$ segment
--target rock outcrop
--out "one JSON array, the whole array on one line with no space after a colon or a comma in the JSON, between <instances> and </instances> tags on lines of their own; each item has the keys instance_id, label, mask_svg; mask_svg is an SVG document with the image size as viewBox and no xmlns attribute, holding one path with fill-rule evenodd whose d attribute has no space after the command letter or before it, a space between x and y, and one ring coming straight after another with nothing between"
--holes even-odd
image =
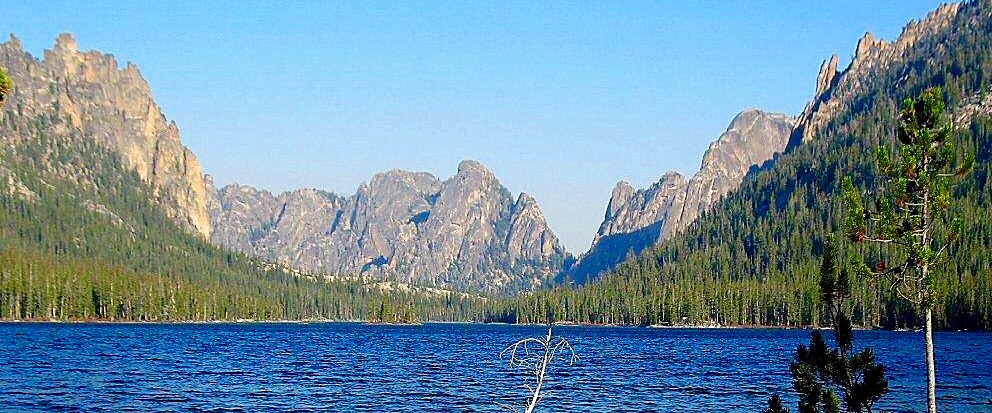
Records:
<instances>
[{"instance_id":1,"label":"rock outcrop","mask_svg":"<svg viewBox=\"0 0 992 413\"><path fill-rule=\"evenodd\" d=\"M643 190L635 190L625 181L618 182L612 193L605 217L594 239L594 244L604 237L616 234L630 233L643 228L656 224L663 228L675 225L675 221L679 220L686 202L688 182L684 176L676 172L670 171L663 176L660 180Z\"/></svg>"},{"instance_id":2,"label":"rock outcrop","mask_svg":"<svg viewBox=\"0 0 992 413\"><path fill-rule=\"evenodd\" d=\"M192 232L208 238L212 229L207 211L208 192L197 158L181 143L177 126L165 118L153 99L150 88L136 67L129 62L122 70L113 56L93 51L78 51L75 39L69 33L57 36L54 48L45 52L41 61L23 50L20 41L12 35L8 41L0 44L0 64L9 74L14 85L3 110L0 125L0 139L12 149L29 136L44 136L47 143L94 141L118 154L126 167L138 174L153 190L155 198L169 217ZM85 184L86 172L80 170L66 170L59 173ZM39 167L56 167L41 160Z\"/></svg>"},{"instance_id":3,"label":"rock outcrop","mask_svg":"<svg viewBox=\"0 0 992 413\"><path fill-rule=\"evenodd\" d=\"M738 188L746 175L752 168L760 166L785 149L794 120L787 115L775 113L768 113L757 110L748 110L738 114L724 133L709 146L703 157L700 168L688 183L685 199L685 204L677 220L672 219L672 225L667 225L661 238L667 238L694 222L702 213L708 210L726 194Z\"/></svg>"},{"instance_id":4,"label":"rock outcrop","mask_svg":"<svg viewBox=\"0 0 992 413\"><path fill-rule=\"evenodd\" d=\"M636 190L621 180L614 189L604 219L589 251L580 258L567 274L573 281L581 282L670 237L693 222L725 195L738 187L751 168L761 165L785 149L792 131L793 119L783 114L768 113L757 110L746 110L737 115L723 134L711 144L705 153L699 171L689 180L677 172L668 172L659 181L644 190ZM822 79L826 84L830 79Z\"/></svg>"},{"instance_id":5,"label":"rock outcrop","mask_svg":"<svg viewBox=\"0 0 992 413\"><path fill-rule=\"evenodd\" d=\"M229 185L215 192L210 211L214 230L212 241L218 244L280 262L302 270L349 276L358 276L430 286L485 291L502 291L534 288L552 279L563 267L567 254L548 226L534 199L522 192L515 200L490 171L476 161L463 161L452 178L442 181L430 174L395 170L374 175L370 181L362 184L354 195L346 197L312 189L301 189L277 195L240 185Z\"/></svg>"},{"instance_id":6,"label":"rock outcrop","mask_svg":"<svg viewBox=\"0 0 992 413\"><path fill-rule=\"evenodd\" d=\"M835 54L822 63L817 79L814 96L790 125L786 115L775 115L775 119L763 119L768 115L745 112L736 118L727 132L712 144L704 157L701 169L685 184L682 195L678 187L679 177L669 173L648 189L635 191L625 183L620 183L614 191L604 220L589 252L582 256L568 275L580 282L669 237L689 225L727 193L737 188L749 169L772 158L775 153L812 140L821 129L874 86L878 74L897 64L902 64L919 42L946 29L959 12L960 3L943 4L921 20L910 22L895 41L890 43L876 38L868 32L859 41L852 61L844 71L838 71L838 58ZM987 106L985 100L977 97L957 115L963 120L972 112L980 112ZM757 128L744 127L754 121Z\"/></svg>"},{"instance_id":7,"label":"rock outcrop","mask_svg":"<svg viewBox=\"0 0 992 413\"><path fill-rule=\"evenodd\" d=\"M959 3L942 4L922 20L909 22L896 40L890 43L874 37L872 33L866 33L858 42L853 59L847 68L841 72L837 72L837 55L831 56L821 67L814 96L797 118L790 144L792 146L807 142L814 138L819 130L837 115L858 96L863 96L866 90L872 89L876 74L889 67L903 62L913 46L922 39L941 32L952 22L960 7Z\"/></svg>"}]
</instances>

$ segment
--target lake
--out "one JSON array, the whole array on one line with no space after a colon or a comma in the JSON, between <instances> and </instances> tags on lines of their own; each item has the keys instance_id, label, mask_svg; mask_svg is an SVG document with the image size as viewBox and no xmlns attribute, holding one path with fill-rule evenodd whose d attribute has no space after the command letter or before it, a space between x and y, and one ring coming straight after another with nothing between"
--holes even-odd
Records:
<instances>
[{"instance_id":1,"label":"lake","mask_svg":"<svg viewBox=\"0 0 992 413\"><path fill-rule=\"evenodd\" d=\"M497 403L524 406L523 377L512 373L496 356L507 345L522 337L542 335L541 327L446 324L396 326L331 323L299 324L60 324L0 323L0 409L7 411L201 411L504 412ZM569 339L581 360L572 366L556 364L546 385L549 391L538 412L761 411L770 392L780 392L795 412L795 398L791 395L788 363L796 346L807 341L809 331L774 329L659 329L564 326L555 331ZM992 333L937 333L936 337L939 405L942 411L992 412ZM922 411L925 406L921 332L857 331L856 345L871 345L888 370L891 391L877 407L885 411Z\"/></svg>"}]
</instances>

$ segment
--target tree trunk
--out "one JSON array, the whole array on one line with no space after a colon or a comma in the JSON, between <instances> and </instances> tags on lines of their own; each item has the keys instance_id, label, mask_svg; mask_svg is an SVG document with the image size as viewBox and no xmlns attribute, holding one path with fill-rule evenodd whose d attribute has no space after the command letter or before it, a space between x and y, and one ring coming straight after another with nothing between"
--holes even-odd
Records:
<instances>
[{"instance_id":1,"label":"tree trunk","mask_svg":"<svg viewBox=\"0 0 992 413\"><path fill-rule=\"evenodd\" d=\"M932 310L929 308L925 308L925 320L924 333L927 371L927 397L928 413L937 413L936 402L936 391L934 351L932 328Z\"/></svg>"},{"instance_id":2,"label":"tree trunk","mask_svg":"<svg viewBox=\"0 0 992 413\"><path fill-rule=\"evenodd\" d=\"M551 347L552 331L549 323L548 332L544 344L544 353L538 367L537 377L532 396L525 410L525 413L532 413L534 410L540 398L540 393L546 372L547 367L550 361L551 354Z\"/></svg>"}]
</instances>

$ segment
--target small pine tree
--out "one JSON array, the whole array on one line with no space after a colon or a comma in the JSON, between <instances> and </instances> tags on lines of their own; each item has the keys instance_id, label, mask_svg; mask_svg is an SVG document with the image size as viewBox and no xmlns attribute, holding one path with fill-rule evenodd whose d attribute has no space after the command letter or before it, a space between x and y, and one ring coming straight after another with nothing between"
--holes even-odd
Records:
<instances>
[{"instance_id":1,"label":"small pine tree","mask_svg":"<svg viewBox=\"0 0 992 413\"><path fill-rule=\"evenodd\" d=\"M809 346L801 345L797 348L795 358L790 364L793 386L799 396L798 409L799 413L839 413L842 408L847 412L871 412L872 406L889 391L884 366L876 362L871 348L866 348L858 352L854 352L852 323L845 310L844 301L850 294L850 278L846 268L837 271L837 246L832 239L826 242L820 269L820 298L826 309L834 334L835 348L831 349L819 330L814 330L811 334ZM769 400L765 413L780 413L787 412L776 395Z\"/></svg>"},{"instance_id":2,"label":"small pine tree","mask_svg":"<svg viewBox=\"0 0 992 413\"><path fill-rule=\"evenodd\" d=\"M781 400L778 395L773 395L768 402L768 407L761 413L789 413L789 409L784 407Z\"/></svg>"},{"instance_id":3,"label":"small pine tree","mask_svg":"<svg viewBox=\"0 0 992 413\"><path fill-rule=\"evenodd\" d=\"M846 213L845 232L856 243L874 243L894 247L890 266L883 259L870 266L861 261L857 266L859 275L866 277L885 277L891 280L894 290L903 298L912 303L923 312L928 392L928 412L936 413L935 370L932 330L932 310L936 303L934 267L946 258L948 245L958 238L963 228L962 220L950 220L949 231L941 231L951 203L952 178L966 175L974 164L974 155L968 155L959 163L951 141L951 126L944 116L944 101L939 87L925 90L916 100L906 98L900 112L900 125L898 131L898 157L894 160L884 142L879 148L877 156L883 189L870 205L865 205L849 177L842 182Z\"/></svg>"},{"instance_id":4,"label":"small pine tree","mask_svg":"<svg viewBox=\"0 0 992 413\"><path fill-rule=\"evenodd\" d=\"M12 82L3 68L0 68L0 107L2 107L9 93L12 86Z\"/></svg>"}]
</instances>

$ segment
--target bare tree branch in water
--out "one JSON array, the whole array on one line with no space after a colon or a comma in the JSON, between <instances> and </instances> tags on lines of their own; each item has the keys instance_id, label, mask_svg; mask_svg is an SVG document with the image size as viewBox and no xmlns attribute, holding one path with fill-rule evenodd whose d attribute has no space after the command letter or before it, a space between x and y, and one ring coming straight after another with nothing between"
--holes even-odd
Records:
<instances>
[{"instance_id":1,"label":"bare tree branch in water","mask_svg":"<svg viewBox=\"0 0 992 413\"><path fill-rule=\"evenodd\" d=\"M542 388L545 383L550 364L557 359L565 361L570 365L579 360L571 345L565 338L553 335L551 325L549 324L547 334L542 338L526 338L518 341L505 348L499 355L500 360L507 358L510 369L527 372L531 376L523 386L530 394L524 413L532 413L538 403L543 397ZM503 408L516 413L520 413L517 409L511 406L500 404Z\"/></svg>"}]
</instances>

